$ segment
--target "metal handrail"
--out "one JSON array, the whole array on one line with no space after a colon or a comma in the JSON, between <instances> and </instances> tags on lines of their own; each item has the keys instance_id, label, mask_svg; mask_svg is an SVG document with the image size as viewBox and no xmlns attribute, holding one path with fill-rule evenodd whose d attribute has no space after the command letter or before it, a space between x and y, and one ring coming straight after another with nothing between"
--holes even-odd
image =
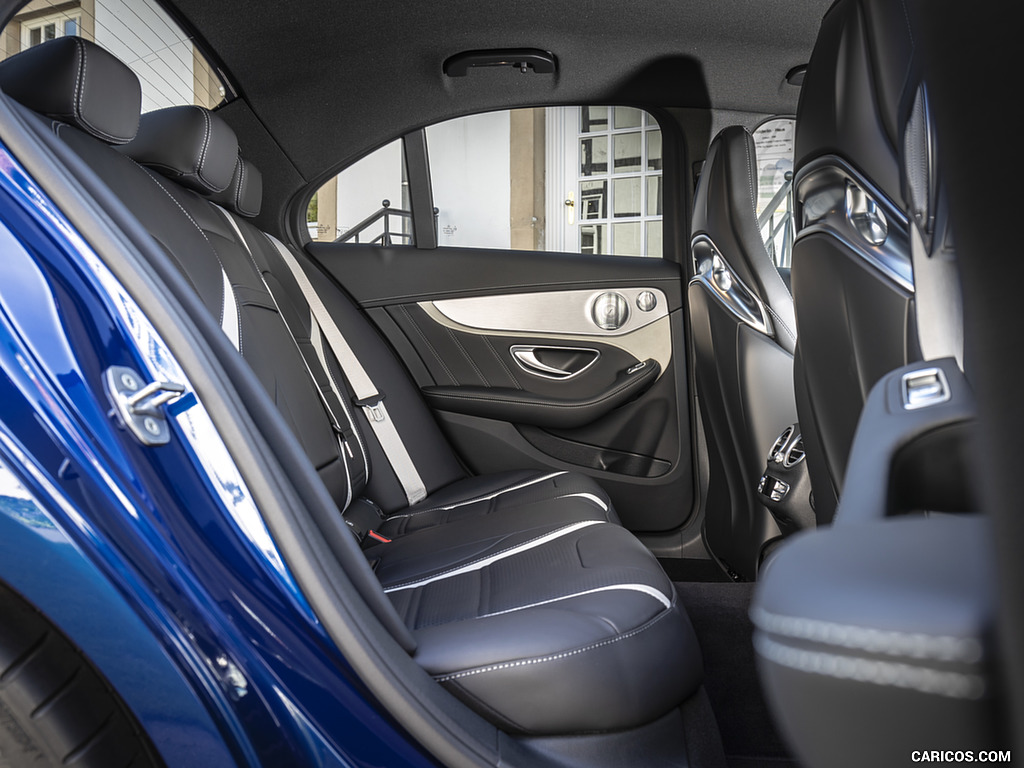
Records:
<instances>
[{"instance_id":1,"label":"metal handrail","mask_svg":"<svg viewBox=\"0 0 1024 768\"><path fill-rule=\"evenodd\" d=\"M336 238L333 242L338 243L352 242L360 243L359 237L362 232L379 220L383 220L383 232L371 241L370 244L379 244L385 246L393 245L392 237L404 238L407 242L411 242L412 237L411 233L397 232L391 232L390 225L390 219L392 215L411 220L412 212L401 209L393 209L389 200L383 199L381 208Z\"/></svg>"},{"instance_id":2,"label":"metal handrail","mask_svg":"<svg viewBox=\"0 0 1024 768\"><path fill-rule=\"evenodd\" d=\"M781 187L762 212L758 218L758 225L759 229L763 229L766 224L779 207L781 203L790 193L792 186L792 177L786 179Z\"/></svg>"},{"instance_id":3,"label":"metal handrail","mask_svg":"<svg viewBox=\"0 0 1024 768\"><path fill-rule=\"evenodd\" d=\"M773 262L780 268L787 268L791 265L792 246L794 234L794 216L792 173L787 171L785 181L758 218L758 227L762 234L765 246ZM777 254L775 239L781 229L783 233L783 240L781 248L781 255ZM788 203L780 219L776 221L775 217L784 201ZM767 226L770 233L764 238L764 231Z\"/></svg>"}]
</instances>

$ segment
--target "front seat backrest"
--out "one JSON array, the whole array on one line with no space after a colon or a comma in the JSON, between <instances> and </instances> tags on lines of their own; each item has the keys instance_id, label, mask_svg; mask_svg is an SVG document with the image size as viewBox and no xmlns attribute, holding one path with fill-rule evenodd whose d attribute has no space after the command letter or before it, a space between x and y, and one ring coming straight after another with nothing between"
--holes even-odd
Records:
<instances>
[{"instance_id":1,"label":"front seat backrest","mask_svg":"<svg viewBox=\"0 0 1024 768\"><path fill-rule=\"evenodd\" d=\"M794 242L792 279L799 339L795 360L797 410L805 442L818 523L831 521L842 485L853 436L867 393L882 374L919 358L913 310L914 283L907 222L901 201L899 116L901 99L910 69L913 44L902 5L882 0L839 0L824 17L803 85L796 123L794 184L797 236Z\"/></svg>"},{"instance_id":2,"label":"front seat backrest","mask_svg":"<svg viewBox=\"0 0 1024 768\"><path fill-rule=\"evenodd\" d=\"M754 579L764 543L780 534L769 512L757 502L756 489L769 450L778 435L795 420L792 352L796 343L791 295L763 243L756 215L757 173L755 147L751 134L739 125L725 128L710 145L696 193L691 245L697 272L688 289L688 304L696 357L694 366L702 416L712 458L704 538L714 555L746 578Z\"/></svg>"}]
</instances>

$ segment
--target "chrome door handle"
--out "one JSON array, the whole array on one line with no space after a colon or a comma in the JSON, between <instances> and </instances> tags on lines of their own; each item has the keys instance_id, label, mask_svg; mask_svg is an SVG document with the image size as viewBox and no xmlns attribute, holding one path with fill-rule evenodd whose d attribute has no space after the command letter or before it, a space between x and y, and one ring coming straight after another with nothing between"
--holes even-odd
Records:
<instances>
[{"instance_id":1,"label":"chrome door handle","mask_svg":"<svg viewBox=\"0 0 1024 768\"><path fill-rule=\"evenodd\" d=\"M574 377L582 373L594 364L600 356L600 352L594 349L546 346L513 345L510 349L511 356L521 368L529 373L546 378L558 380L566 380ZM566 360L566 368L543 362L537 355L550 352L550 356L556 356L560 353Z\"/></svg>"}]
</instances>

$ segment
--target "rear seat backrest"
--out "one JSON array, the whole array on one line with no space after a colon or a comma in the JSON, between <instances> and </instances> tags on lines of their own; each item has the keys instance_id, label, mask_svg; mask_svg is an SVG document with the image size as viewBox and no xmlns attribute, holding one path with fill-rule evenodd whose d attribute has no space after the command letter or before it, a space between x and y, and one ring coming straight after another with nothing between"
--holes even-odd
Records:
<instances>
[{"instance_id":1,"label":"rear seat backrest","mask_svg":"<svg viewBox=\"0 0 1024 768\"><path fill-rule=\"evenodd\" d=\"M202 108L185 106L143 114L135 140L118 148L126 156L158 174L153 180L170 196L208 243L204 256L208 259L212 251L225 273L223 312L233 303L238 315L238 348L281 411L341 510L363 492L369 464L351 418L339 418L346 411L337 403L330 410L339 416L335 431L306 368L306 358L296 346L252 256L239 240L232 225L210 202L163 180L164 176L203 194L242 197L245 167L239 162L237 140L226 123ZM234 322L233 318L222 316L222 325ZM250 204L256 200L251 192L248 196Z\"/></svg>"},{"instance_id":2,"label":"rear seat backrest","mask_svg":"<svg viewBox=\"0 0 1024 768\"><path fill-rule=\"evenodd\" d=\"M232 280L248 286L255 275L267 288L300 349L302 356L327 403L327 412L342 431L345 441L342 452L351 478L352 498L360 497L367 482L366 495L388 513L408 505L401 484L362 410L351 407L354 397L343 370L328 345L321 345L322 355L317 352L308 303L274 243L266 234L247 223L232 218L228 225L235 230L227 236L247 258L244 265L225 266ZM226 132L230 130L220 119L199 107L171 107L143 115L135 140L119 149L141 164L218 202L244 217L258 214L262 179L256 167L238 157L237 150L227 148ZM401 432L402 441L430 492L465 476L415 387L378 334L331 280L299 252L292 250L291 255L299 262L340 327L344 329L346 339L375 381L387 381L386 408ZM278 404L293 413L293 427L302 428L302 409L312 409L311 417L323 418L312 402ZM227 156L234 171L231 182L222 184ZM328 484L343 509L350 500L336 492L339 483ZM254 365L271 392L266 370ZM318 468L322 465L322 452L310 456ZM221 233L225 228L220 221L211 231ZM190 209L195 219L204 218L200 211ZM257 274L250 274L249 266L255 261ZM242 348L243 356L254 354Z\"/></svg>"}]
</instances>

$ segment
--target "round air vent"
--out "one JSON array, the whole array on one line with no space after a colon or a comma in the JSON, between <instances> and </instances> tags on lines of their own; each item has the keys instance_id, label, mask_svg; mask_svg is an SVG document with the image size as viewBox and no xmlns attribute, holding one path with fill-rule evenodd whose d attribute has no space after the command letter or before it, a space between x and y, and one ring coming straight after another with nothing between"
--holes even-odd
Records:
<instances>
[{"instance_id":1,"label":"round air vent","mask_svg":"<svg viewBox=\"0 0 1024 768\"><path fill-rule=\"evenodd\" d=\"M787 427L781 435L777 439L770 450L768 458L769 462L773 461L777 463L783 463L784 457L781 451L788 441L793 431L793 427Z\"/></svg>"},{"instance_id":2,"label":"round air vent","mask_svg":"<svg viewBox=\"0 0 1024 768\"><path fill-rule=\"evenodd\" d=\"M783 459L783 465L788 468L793 467L805 458L805 453L802 435L798 434L785 451Z\"/></svg>"}]
</instances>

